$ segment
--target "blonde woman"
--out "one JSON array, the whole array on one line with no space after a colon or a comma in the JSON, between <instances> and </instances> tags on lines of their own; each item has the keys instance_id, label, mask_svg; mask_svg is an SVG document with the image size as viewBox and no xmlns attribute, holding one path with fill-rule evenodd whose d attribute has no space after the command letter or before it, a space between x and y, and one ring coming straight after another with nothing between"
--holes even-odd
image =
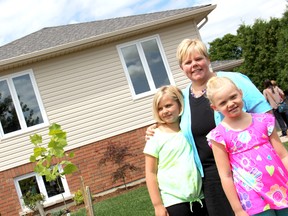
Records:
<instances>
[{"instance_id":1,"label":"blonde woman","mask_svg":"<svg viewBox=\"0 0 288 216\"><path fill-rule=\"evenodd\" d=\"M209 216L234 216L234 213L227 199L223 190L213 154L211 149L207 143L206 136L223 118L222 114L211 109L209 101L206 97L206 87L208 80L215 76L220 77L228 77L233 80L240 89L242 89L244 102L243 111L254 113L262 113L271 111L270 106L262 94L250 80L248 77L240 73L232 72L214 72L210 70L210 61L205 43L197 39L185 39L179 44L176 55L180 66L184 73L192 82L182 91L184 96L184 110L181 119L180 127L184 135L195 151L199 154L194 154L196 164L202 176L204 194ZM151 125L146 132L147 136L153 136L153 129L157 125Z\"/></svg>"}]
</instances>

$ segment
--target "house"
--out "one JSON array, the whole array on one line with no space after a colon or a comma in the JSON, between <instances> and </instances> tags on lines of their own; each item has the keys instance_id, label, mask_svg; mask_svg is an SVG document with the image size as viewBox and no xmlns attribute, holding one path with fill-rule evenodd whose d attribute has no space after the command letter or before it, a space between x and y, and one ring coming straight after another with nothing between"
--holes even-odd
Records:
<instances>
[{"instance_id":1,"label":"house","mask_svg":"<svg viewBox=\"0 0 288 216\"><path fill-rule=\"evenodd\" d=\"M79 171L61 180L63 196L70 200L74 192L80 189L80 176L84 178L85 185L89 186L92 194L98 194L109 190L123 184L122 182L112 182L111 173L116 166L112 164L100 167L98 163L102 158L108 144L113 142L129 146L131 152L136 155L128 161L143 170L129 173L126 182L131 183L143 180L144 176L144 156L142 152L145 144L144 136L147 126L154 123L151 106L153 94L161 85L170 84L176 85L182 89L190 82L179 68L175 55L178 44L185 38L201 38L199 29L207 20L207 16L215 9L216 5L205 5L201 6L110 19L84 23L45 28L0 47L0 100L1 116L0 136L1 140L0 165L0 215L23 215L27 209L23 206L22 193L31 184L46 196L45 207L53 205L61 201L62 197L52 184L33 172L34 165L28 162L33 148L28 137L36 133L43 135L43 143L48 142L48 127L53 123L60 124L67 133L68 139L67 151L73 151L76 155L71 161L78 166Z\"/></svg>"},{"instance_id":2,"label":"house","mask_svg":"<svg viewBox=\"0 0 288 216\"><path fill-rule=\"evenodd\" d=\"M211 66L215 72L220 71L231 71L235 68L241 66L241 65L244 61L244 59L238 59L236 60L229 60L215 61L211 62Z\"/></svg>"}]
</instances>

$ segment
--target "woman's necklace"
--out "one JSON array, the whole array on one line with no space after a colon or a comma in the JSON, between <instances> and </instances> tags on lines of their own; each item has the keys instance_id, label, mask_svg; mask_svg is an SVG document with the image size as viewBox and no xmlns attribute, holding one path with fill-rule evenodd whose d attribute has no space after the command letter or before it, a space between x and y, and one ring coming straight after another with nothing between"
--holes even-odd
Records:
<instances>
[{"instance_id":1,"label":"woman's necklace","mask_svg":"<svg viewBox=\"0 0 288 216\"><path fill-rule=\"evenodd\" d=\"M201 92L200 93L196 93L192 92L194 91L192 87L191 89L191 93L192 97L197 98L198 98L205 94L206 92L206 88L201 90Z\"/></svg>"}]
</instances>

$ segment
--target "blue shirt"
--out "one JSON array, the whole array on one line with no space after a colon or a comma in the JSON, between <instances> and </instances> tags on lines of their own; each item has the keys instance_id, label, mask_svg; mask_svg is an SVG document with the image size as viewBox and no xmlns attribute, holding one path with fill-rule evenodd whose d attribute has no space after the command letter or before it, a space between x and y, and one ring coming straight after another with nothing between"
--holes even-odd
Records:
<instances>
[{"instance_id":1,"label":"blue shirt","mask_svg":"<svg viewBox=\"0 0 288 216\"><path fill-rule=\"evenodd\" d=\"M243 100L244 102L243 111L251 113L262 113L267 112L271 110L270 106L263 95L251 81L246 75L236 72L217 72L217 77L226 77L231 79L243 93ZM191 128L191 112L190 108L189 101L190 88L192 84L190 84L182 91L184 96L184 110L181 119L180 127L184 135L188 141L192 146L193 149L195 162L200 172L202 177L204 176L203 168L200 159L192 133ZM222 120L224 116L220 112L214 111L214 116L215 124L218 125Z\"/></svg>"}]
</instances>

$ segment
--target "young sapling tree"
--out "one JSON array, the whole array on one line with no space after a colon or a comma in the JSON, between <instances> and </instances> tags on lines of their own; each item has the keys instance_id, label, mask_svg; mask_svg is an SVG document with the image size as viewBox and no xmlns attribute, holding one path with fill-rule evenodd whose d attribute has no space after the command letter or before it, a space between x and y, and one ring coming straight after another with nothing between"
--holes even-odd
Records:
<instances>
[{"instance_id":1,"label":"young sapling tree","mask_svg":"<svg viewBox=\"0 0 288 216\"><path fill-rule=\"evenodd\" d=\"M61 186L59 182L60 178L62 178L66 175L71 174L78 170L76 165L74 165L71 161L65 160L65 156L71 158L75 156L73 152L66 154L64 149L67 145L67 139L66 132L62 130L60 125L53 123L49 128L49 132L50 140L46 146L42 145L42 136L38 134L31 135L30 138L31 143L34 144L34 148L33 153L30 157L30 162L36 163L34 170L37 173L42 176L45 176L46 181L51 182L56 181L59 191L61 191ZM63 193L61 193L65 206L66 212L67 214L69 211L67 207ZM62 169L58 169L61 165Z\"/></svg>"}]
</instances>

